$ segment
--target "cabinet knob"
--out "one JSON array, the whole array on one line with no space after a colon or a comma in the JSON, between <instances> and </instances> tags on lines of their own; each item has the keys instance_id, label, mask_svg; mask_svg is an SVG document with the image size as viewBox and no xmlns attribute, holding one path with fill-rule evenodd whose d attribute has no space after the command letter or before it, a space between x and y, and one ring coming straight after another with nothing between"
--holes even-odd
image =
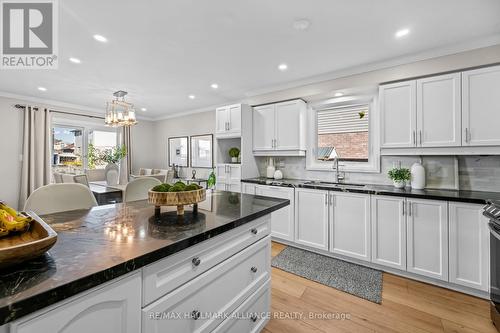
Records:
<instances>
[{"instance_id":1,"label":"cabinet knob","mask_svg":"<svg viewBox=\"0 0 500 333\"><path fill-rule=\"evenodd\" d=\"M191 313L191 315L192 319L196 320L200 318L200 312L197 310L193 310Z\"/></svg>"},{"instance_id":2,"label":"cabinet knob","mask_svg":"<svg viewBox=\"0 0 500 333\"><path fill-rule=\"evenodd\" d=\"M194 257L192 260L192 264L195 266L199 266L201 262L200 258L198 257Z\"/></svg>"},{"instance_id":3,"label":"cabinet knob","mask_svg":"<svg viewBox=\"0 0 500 333\"><path fill-rule=\"evenodd\" d=\"M258 319L256 314L252 314L250 318L250 319L252 322L256 322L257 320Z\"/></svg>"},{"instance_id":4,"label":"cabinet knob","mask_svg":"<svg viewBox=\"0 0 500 333\"><path fill-rule=\"evenodd\" d=\"M256 228L252 228L251 231L252 234L256 235L258 232Z\"/></svg>"},{"instance_id":5,"label":"cabinet knob","mask_svg":"<svg viewBox=\"0 0 500 333\"><path fill-rule=\"evenodd\" d=\"M255 273L258 271L258 268L254 266L252 268L251 266L251 270L254 274Z\"/></svg>"}]
</instances>

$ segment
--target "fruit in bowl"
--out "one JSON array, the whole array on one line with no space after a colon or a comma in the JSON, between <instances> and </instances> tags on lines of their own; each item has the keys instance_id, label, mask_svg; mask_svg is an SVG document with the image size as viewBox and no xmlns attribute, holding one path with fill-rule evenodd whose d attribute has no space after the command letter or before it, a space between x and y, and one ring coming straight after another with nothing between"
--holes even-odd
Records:
<instances>
[{"instance_id":1,"label":"fruit in bowl","mask_svg":"<svg viewBox=\"0 0 500 333\"><path fill-rule=\"evenodd\" d=\"M149 203L153 204L159 210L159 206L177 206L177 211L178 215L184 215L184 205L188 205L195 204L206 199L206 190L197 184L185 184L179 181L173 184L160 184L154 187L149 191L148 196Z\"/></svg>"},{"instance_id":2,"label":"fruit in bowl","mask_svg":"<svg viewBox=\"0 0 500 333\"><path fill-rule=\"evenodd\" d=\"M16 210L1 202L0 203L0 237L6 236L13 232L22 232L27 231L29 227L32 220L31 217L18 212Z\"/></svg>"}]
</instances>

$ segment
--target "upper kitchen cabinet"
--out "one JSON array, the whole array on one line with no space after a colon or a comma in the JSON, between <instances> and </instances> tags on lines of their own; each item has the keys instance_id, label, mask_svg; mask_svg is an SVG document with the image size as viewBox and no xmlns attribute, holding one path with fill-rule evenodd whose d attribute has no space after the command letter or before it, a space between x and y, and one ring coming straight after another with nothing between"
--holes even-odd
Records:
<instances>
[{"instance_id":1,"label":"upper kitchen cabinet","mask_svg":"<svg viewBox=\"0 0 500 333\"><path fill-rule=\"evenodd\" d=\"M254 155L263 156L304 156L306 148L305 140L306 140L305 128L306 124L306 103L300 99L278 103L254 107L253 114L253 149Z\"/></svg>"},{"instance_id":2,"label":"upper kitchen cabinet","mask_svg":"<svg viewBox=\"0 0 500 333\"><path fill-rule=\"evenodd\" d=\"M454 74L443 75L420 79L416 81L417 93L417 116L416 139L418 147L449 147L461 145L461 122L460 73L452 73Z\"/></svg>"},{"instance_id":3,"label":"upper kitchen cabinet","mask_svg":"<svg viewBox=\"0 0 500 333\"><path fill-rule=\"evenodd\" d=\"M381 114L381 148L401 148L414 147L416 143L416 81L407 81L380 86L379 95Z\"/></svg>"},{"instance_id":4,"label":"upper kitchen cabinet","mask_svg":"<svg viewBox=\"0 0 500 333\"><path fill-rule=\"evenodd\" d=\"M498 99L500 88L500 66L489 67L462 72L462 106L463 110L462 115L462 124L463 128L462 145L467 146L483 146L500 145L500 132L495 125L500 122L500 109Z\"/></svg>"},{"instance_id":5,"label":"upper kitchen cabinet","mask_svg":"<svg viewBox=\"0 0 500 333\"><path fill-rule=\"evenodd\" d=\"M241 122L242 104L235 104L227 106L216 108L216 137L220 138L241 137Z\"/></svg>"}]
</instances>

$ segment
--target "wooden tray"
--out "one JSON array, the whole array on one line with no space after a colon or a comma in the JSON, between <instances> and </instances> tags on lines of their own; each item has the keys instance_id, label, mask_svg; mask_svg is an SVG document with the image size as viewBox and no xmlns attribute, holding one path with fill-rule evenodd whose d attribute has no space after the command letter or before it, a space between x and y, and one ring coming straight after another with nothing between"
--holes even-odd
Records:
<instances>
[{"instance_id":1,"label":"wooden tray","mask_svg":"<svg viewBox=\"0 0 500 333\"><path fill-rule=\"evenodd\" d=\"M50 249L55 243L57 239L57 235L55 231L40 218L35 214L31 212L27 213L21 213L33 217L29 230L22 233L17 233L0 238L0 269L11 265L20 263L40 256Z\"/></svg>"}]
</instances>

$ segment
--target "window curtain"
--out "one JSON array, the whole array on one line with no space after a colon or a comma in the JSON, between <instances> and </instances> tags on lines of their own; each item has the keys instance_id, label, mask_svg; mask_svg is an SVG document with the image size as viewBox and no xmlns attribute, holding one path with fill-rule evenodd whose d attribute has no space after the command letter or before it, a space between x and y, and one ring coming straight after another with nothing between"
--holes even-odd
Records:
<instances>
[{"instance_id":1,"label":"window curtain","mask_svg":"<svg viewBox=\"0 0 500 333\"><path fill-rule=\"evenodd\" d=\"M132 158L131 149L131 128L128 126L124 126L122 129L121 141L121 145L126 147L127 152L126 156L120 163L120 175L119 184L128 184L129 176L132 170L131 165Z\"/></svg>"},{"instance_id":2,"label":"window curtain","mask_svg":"<svg viewBox=\"0 0 500 333\"><path fill-rule=\"evenodd\" d=\"M22 163L21 176L21 182L19 204L20 209L23 209L26 200L33 191L39 187L46 185L50 183L51 157L50 140L51 142L51 116L48 109L36 108L31 106L27 106L24 110L23 133Z\"/></svg>"}]
</instances>

